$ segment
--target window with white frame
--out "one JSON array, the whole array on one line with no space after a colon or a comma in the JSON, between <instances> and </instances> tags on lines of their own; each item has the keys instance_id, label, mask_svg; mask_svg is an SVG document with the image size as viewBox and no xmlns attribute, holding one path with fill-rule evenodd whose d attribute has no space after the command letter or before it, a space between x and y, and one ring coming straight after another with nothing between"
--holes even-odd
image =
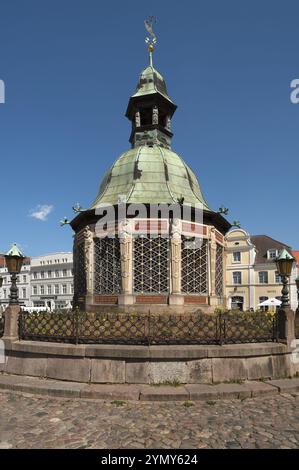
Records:
<instances>
[{"instance_id":1,"label":"window with white frame","mask_svg":"<svg viewBox=\"0 0 299 470\"><path fill-rule=\"evenodd\" d=\"M55 294L59 294L59 285L55 285Z\"/></svg>"},{"instance_id":2,"label":"window with white frame","mask_svg":"<svg viewBox=\"0 0 299 470\"><path fill-rule=\"evenodd\" d=\"M53 286L49 285L47 287L47 294L50 295L52 294L52 287Z\"/></svg>"},{"instance_id":3,"label":"window with white frame","mask_svg":"<svg viewBox=\"0 0 299 470\"><path fill-rule=\"evenodd\" d=\"M241 253L240 251L237 251L233 252L233 262L241 262Z\"/></svg>"},{"instance_id":4,"label":"window with white frame","mask_svg":"<svg viewBox=\"0 0 299 470\"><path fill-rule=\"evenodd\" d=\"M45 294L45 289L44 285L41 285L40 288L40 294L43 295Z\"/></svg>"},{"instance_id":5,"label":"window with white frame","mask_svg":"<svg viewBox=\"0 0 299 470\"><path fill-rule=\"evenodd\" d=\"M275 282L281 284L282 282L281 276L280 276L278 271L276 271L275 274Z\"/></svg>"},{"instance_id":6,"label":"window with white frame","mask_svg":"<svg viewBox=\"0 0 299 470\"><path fill-rule=\"evenodd\" d=\"M37 279L38 275L37 277L37 272L33 272L33 278L36 279Z\"/></svg>"},{"instance_id":7,"label":"window with white frame","mask_svg":"<svg viewBox=\"0 0 299 470\"><path fill-rule=\"evenodd\" d=\"M233 284L241 284L242 280L242 276L240 271L236 271L234 272L233 273Z\"/></svg>"},{"instance_id":8,"label":"window with white frame","mask_svg":"<svg viewBox=\"0 0 299 470\"><path fill-rule=\"evenodd\" d=\"M260 271L259 274L259 283L262 284L268 284L268 272L266 271Z\"/></svg>"},{"instance_id":9,"label":"window with white frame","mask_svg":"<svg viewBox=\"0 0 299 470\"><path fill-rule=\"evenodd\" d=\"M62 292L63 294L67 294L67 285L64 284L62 287Z\"/></svg>"},{"instance_id":10,"label":"window with white frame","mask_svg":"<svg viewBox=\"0 0 299 470\"><path fill-rule=\"evenodd\" d=\"M37 295L37 286L33 286L33 295Z\"/></svg>"},{"instance_id":11,"label":"window with white frame","mask_svg":"<svg viewBox=\"0 0 299 470\"><path fill-rule=\"evenodd\" d=\"M276 249L269 249L268 252L268 259L273 259L273 260L277 258L278 250Z\"/></svg>"}]
</instances>

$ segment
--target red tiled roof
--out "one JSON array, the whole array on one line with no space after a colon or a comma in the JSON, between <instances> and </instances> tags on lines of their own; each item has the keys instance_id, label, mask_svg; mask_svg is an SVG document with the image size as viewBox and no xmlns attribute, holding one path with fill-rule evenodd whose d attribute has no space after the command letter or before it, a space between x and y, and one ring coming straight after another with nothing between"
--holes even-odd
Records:
<instances>
[{"instance_id":1,"label":"red tiled roof","mask_svg":"<svg viewBox=\"0 0 299 470\"><path fill-rule=\"evenodd\" d=\"M299 251L293 251L291 252L295 259L296 259L297 265L299 268Z\"/></svg>"}]
</instances>

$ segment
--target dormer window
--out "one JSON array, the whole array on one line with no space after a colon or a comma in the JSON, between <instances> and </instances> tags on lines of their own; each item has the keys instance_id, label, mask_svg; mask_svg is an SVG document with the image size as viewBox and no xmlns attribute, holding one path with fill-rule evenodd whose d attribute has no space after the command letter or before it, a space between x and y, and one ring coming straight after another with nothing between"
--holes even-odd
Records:
<instances>
[{"instance_id":1,"label":"dormer window","mask_svg":"<svg viewBox=\"0 0 299 470\"><path fill-rule=\"evenodd\" d=\"M276 249L269 249L267 253L267 258L273 260L277 258L278 254L278 250Z\"/></svg>"}]
</instances>

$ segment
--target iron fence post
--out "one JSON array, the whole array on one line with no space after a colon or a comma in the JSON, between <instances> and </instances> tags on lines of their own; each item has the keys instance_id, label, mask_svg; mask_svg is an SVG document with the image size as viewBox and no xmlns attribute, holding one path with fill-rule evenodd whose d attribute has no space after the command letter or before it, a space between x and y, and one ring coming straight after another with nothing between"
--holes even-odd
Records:
<instances>
[{"instance_id":1,"label":"iron fence post","mask_svg":"<svg viewBox=\"0 0 299 470\"><path fill-rule=\"evenodd\" d=\"M219 345L222 345L223 343L222 324L222 314L218 314L216 322L216 338L216 343L219 343Z\"/></svg>"},{"instance_id":2,"label":"iron fence post","mask_svg":"<svg viewBox=\"0 0 299 470\"><path fill-rule=\"evenodd\" d=\"M75 340L75 344L78 344L79 340L78 336L79 330L79 308L78 305L75 309L74 314L74 326Z\"/></svg>"},{"instance_id":3,"label":"iron fence post","mask_svg":"<svg viewBox=\"0 0 299 470\"><path fill-rule=\"evenodd\" d=\"M274 337L273 341L279 342L279 338L278 323L278 317L277 313L275 313L274 322L274 327L275 329L274 333Z\"/></svg>"},{"instance_id":4,"label":"iron fence post","mask_svg":"<svg viewBox=\"0 0 299 470\"><path fill-rule=\"evenodd\" d=\"M149 314L145 316L144 323L144 332L147 343L150 347L151 341L151 322L151 318L150 314Z\"/></svg>"}]
</instances>

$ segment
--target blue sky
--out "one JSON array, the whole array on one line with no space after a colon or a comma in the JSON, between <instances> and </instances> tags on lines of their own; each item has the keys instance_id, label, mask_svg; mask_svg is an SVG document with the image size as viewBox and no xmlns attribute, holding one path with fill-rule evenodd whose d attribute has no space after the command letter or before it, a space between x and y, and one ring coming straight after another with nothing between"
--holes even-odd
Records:
<instances>
[{"instance_id":1,"label":"blue sky","mask_svg":"<svg viewBox=\"0 0 299 470\"><path fill-rule=\"evenodd\" d=\"M77 202L87 208L96 195L104 171L129 145L130 124L124 116L129 97L135 89L139 73L147 64L143 20L150 15L158 16L156 28L158 44L154 59L155 66L165 76L170 96L179 105L173 121L174 138L173 149L182 155L196 172L209 205L216 210L223 204L230 209L228 220L240 220L243 227L253 234L267 234L299 249L298 185L299 155L299 105L290 103L290 81L299 77L298 30L299 4L296 0L261 0L160 1L142 2L133 0L104 2L96 0L0 0L0 77L6 84L6 103L0 106L1 215L0 252L6 250L15 241L31 256L54 251L72 250L72 233L69 227L59 228L59 221L63 216L72 217L72 205ZM45 222L29 215L33 212L40 212L40 206L51 206Z\"/></svg>"}]
</instances>

